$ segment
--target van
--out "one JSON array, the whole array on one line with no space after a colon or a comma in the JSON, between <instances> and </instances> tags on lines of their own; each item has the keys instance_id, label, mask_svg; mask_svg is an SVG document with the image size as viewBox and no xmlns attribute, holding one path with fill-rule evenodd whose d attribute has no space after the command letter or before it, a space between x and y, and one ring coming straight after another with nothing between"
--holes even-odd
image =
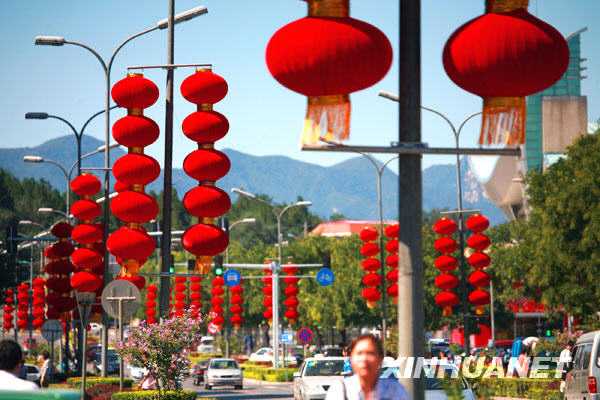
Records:
<instances>
[{"instance_id":1,"label":"van","mask_svg":"<svg viewBox=\"0 0 600 400\"><path fill-rule=\"evenodd\" d=\"M594 331L582 335L577 341L572 351L572 369L566 374L565 393L566 400L600 400L600 394L598 394L598 384L600 381L600 364L599 353L600 331Z\"/></svg>"}]
</instances>

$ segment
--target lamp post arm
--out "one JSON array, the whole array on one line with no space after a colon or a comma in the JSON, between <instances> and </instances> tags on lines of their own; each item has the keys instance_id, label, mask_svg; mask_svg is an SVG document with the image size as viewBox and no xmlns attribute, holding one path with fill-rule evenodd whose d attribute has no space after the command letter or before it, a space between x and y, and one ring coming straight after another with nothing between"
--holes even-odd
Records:
<instances>
[{"instance_id":1,"label":"lamp post arm","mask_svg":"<svg viewBox=\"0 0 600 400\"><path fill-rule=\"evenodd\" d=\"M424 106L421 106L422 109L428 111L437 115L447 122L456 138L458 136L458 132L455 126L452 122L447 116L440 112L434 109L429 108Z\"/></svg>"},{"instance_id":2,"label":"lamp post arm","mask_svg":"<svg viewBox=\"0 0 600 400\"><path fill-rule=\"evenodd\" d=\"M65 40L65 44L69 44L81 47L93 54L100 63L106 73L108 71L108 67L103 59L99 54L99 53L89 46L80 42L73 41L69 41Z\"/></svg>"},{"instance_id":3,"label":"lamp post arm","mask_svg":"<svg viewBox=\"0 0 600 400\"><path fill-rule=\"evenodd\" d=\"M473 118L475 117L484 114L481 112L476 112L478 113L474 113L466 118L461 124L458 129L457 133L458 133L459 136L463 128L466 124L468 122Z\"/></svg>"},{"instance_id":4,"label":"lamp post arm","mask_svg":"<svg viewBox=\"0 0 600 400\"><path fill-rule=\"evenodd\" d=\"M80 136L83 136L83 134L85 130L91 121L96 117L106 112L105 111L104 109L100 111L99 111L94 114L85 122L80 131ZM109 108L109 110L120 107L118 105L114 105Z\"/></svg>"},{"instance_id":5,"label":"lamp post arm","mask_svg":"<svg viewBox=\"0 0 600 400\"><path fill-rule=\"evenodd\" d=\"M116 47L112 54L107 67L105 68L107 72L107 74L110 74L110 71L114 62L116 56L123 47L128 43L134 39L138 37L159 29L158 26L154 26L132 35L125 39L120 45Z\"/></svg>"},{"instance_id":6,"label":"lamp post arm","mask_svg":"<svg viewBox=\"0 0 600 400\"><path fill-rule=\"evenodd\" d=\"M77 138L79 135L79 133L75 127L67 120L61 117L54 115L48 115L48 118L50 118L62 121L63 123L67 124L75 135Z\"/></svg>"}]
</instances>

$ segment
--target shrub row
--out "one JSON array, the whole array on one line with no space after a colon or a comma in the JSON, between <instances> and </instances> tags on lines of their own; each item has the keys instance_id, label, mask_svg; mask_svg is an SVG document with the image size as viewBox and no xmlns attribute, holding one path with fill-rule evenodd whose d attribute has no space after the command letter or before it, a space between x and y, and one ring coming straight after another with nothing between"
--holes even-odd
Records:
<instances>
[{"instance_id":1,"label":"shrub row","mask_svg":"<svg viewBox=\"0 0 600 400\"><path fill-rule=\"evenodd\" d=\"M96 385L114 385L119 386L119 377L86 377L86 389ZM67 384L75 388L79 388L81 384L81 377L73 377L67 379ZM125 378L123 382L124 388L132 388L133 380L129 378Z\"/></svg>"},{"instance_id":2,"label":"shrub row","mask_svg":"<svg viewBox=\"0 0 600 400\"><path fill-rule=\"evenodd\" d=\"M244 377L252 379L267 381L272 382L291 382L293 379L293 373L298 370L295 368L282 368L276 369L259 365L253 363L246 362L244 365Z\"/></svg>"},{"instance_id":3,"label":"shrub row","mask_svg":"<svg viewBox=\"0 0 600 400\"><path fill-rule=\"evenodd\" d=\"M189 390L177 391L166 391L160 392L157 390L146 390L144 391L119 392L113 394L111 400L192 400L196 399L197 393L194 391Z\"/></svg>"},{"instance_id":4,"label":"shrub row","mask_svg":"<svg viewBox=\"0 0 600 400\"><path fill-rule=\"evenodd\" d=\"M483 398L487 398L492 396L499 397L510 397L525 398L535 400L558 400L562 399L562 395L559 390L561 379L540 379L518 378L491 378L489 379L483 379L479 380L473 384L475 390L478 395Z\"/></svg>"}]
</instances>

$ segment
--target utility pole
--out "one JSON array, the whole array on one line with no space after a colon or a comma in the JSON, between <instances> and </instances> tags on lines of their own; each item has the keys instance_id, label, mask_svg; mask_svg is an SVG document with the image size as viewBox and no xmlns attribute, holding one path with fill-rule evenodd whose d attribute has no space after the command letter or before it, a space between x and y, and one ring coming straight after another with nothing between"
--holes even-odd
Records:
<instances>
[{"instance_id":1,"label":"utility pole","mask_svg":"<svg viewBox=\"0 0 600 400\"><path fill-rule=\"evenodd\" d=\"M402 297L398 300L399 356L416 357L424 355L423 290L423 274L421 244L422 206L422 184L421 155L401 155L399 163L399 219L401 244L398 289ZM421 31L421 0L400 0L400 45L399 108L400 123L399 128L399 142L421 142ZM403 383L408 392L408 397L415 400L424 400L424 388L422 378L406 379Z\"/></svg>"},{"instance_id":2,"label":"utility pole","mask_svg":"<svg viewBox=\"0 0 600 400\"><path fill-rule=\"evenodd\" d=\"M162 216L161 270L162 274L160 280L159 313L161 317L168 317L170 277L164 273L169 273L171 261L171 236L172 168L173 132L173 100L174 68L167 68L166 95L165 128L165 148L163 174L163 193ZM174 20L175 0L168 0L168 24L167 47L167 64L171 65L174 64Z\"/></svg>"}]
</instances>

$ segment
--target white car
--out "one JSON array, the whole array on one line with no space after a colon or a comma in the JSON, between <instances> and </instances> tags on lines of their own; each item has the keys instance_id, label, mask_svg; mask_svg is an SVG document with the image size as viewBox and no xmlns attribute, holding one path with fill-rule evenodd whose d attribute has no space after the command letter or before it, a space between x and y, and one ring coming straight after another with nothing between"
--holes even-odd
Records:
<instances>
[{"instance_id":1,"label":"white car","mask_svg":"<svg viewBox=\"0 0 600 400\"><path fill-rule=\"evenodd\" d=\"M216 348L215 344L215 340L214 337L210 336L203 336L200 341L200 343L197 347L197 352L203 354L216 354L220 351Z\"/></svg>"},{"instance_id":2,"label":"white car","mask_svg":"<svg viewBox=\"0 0 600 400\"><path fill-rule=\"evenodd\" d=\"M137 366L128 365L127 367L129 370L129 374L131 378L137 381L141 380L145 377L148 372L147 368L141 367L135 367Z\"/></svg>"},{"instance_id":3,"label":"white car","mask_svg":"<svg viewBox=\"0 0 600 400\"><path fill-rule=\"evenodd\" d=\"M35 365L31 364L23 364L26 369L26 380L29 381L39 384L40 380L40 372L39 368Z\"/></svg>"},{"instance_id":4,"label":"white car","mask_svg":"<svg viewBox=\"0 0 600 400\"><path fill-rule=\"evenodd\" d=\"M330 386L336 381L344 379L344 366L347 362L347 358L341 357L316 357L314 358L307 358L303 363L298 372L294 373L293 390L294 400L310 400L325 399L326 393Z\"/></svg>"},{"instance_id":5,"label":"white car","mask_svg":"<svg viewBox=\"0 0 600 400\"><path fill-rule=\"evenodd\" d=\"M235 360L224 358L215 358L210 360L208 367L205 374L205 389L209 390L216 386L232 386L239 391L243 388L243 375L241 369Z\"/></svg>"},{"instance_id":6,"label":"white car","mask_svg":"<svg viewBox=\"0 0 600 400\"><path fill-rule=\"evenodd\" d=\"M442 363L436 366L437 369L432 371L430 375L425 378L425 400L447 400L448 398L444 389L444 383L443 379L439 378L440 374L440 369L443 369L445 377L451 378L453 375L458 377L454 379L461 386L463 399L466 400L477 400L467 381L457 373L459 372L457 365L447 363ZM381 378L399 377L399 366L397 362L393 364L387 362L382 369ZM427 362L425 366L427 369Z\"/></svg>"},{"instance_id":7,"label":"white car","mask_svg":"<svg viewBox=\"0 0 600 400\"><path fill-rule=\"evenodd\" d=\"M273 348L264 347L259 349L255 352L251 354L248 361L253 362L269 363L273 363L274 355ZM288 365L297 365L297 360L293 355L287 354L285 358L285 363ZM281 362L283 354L280 350L280 356L279 358Z\"/></svg>"}]
</instances>

